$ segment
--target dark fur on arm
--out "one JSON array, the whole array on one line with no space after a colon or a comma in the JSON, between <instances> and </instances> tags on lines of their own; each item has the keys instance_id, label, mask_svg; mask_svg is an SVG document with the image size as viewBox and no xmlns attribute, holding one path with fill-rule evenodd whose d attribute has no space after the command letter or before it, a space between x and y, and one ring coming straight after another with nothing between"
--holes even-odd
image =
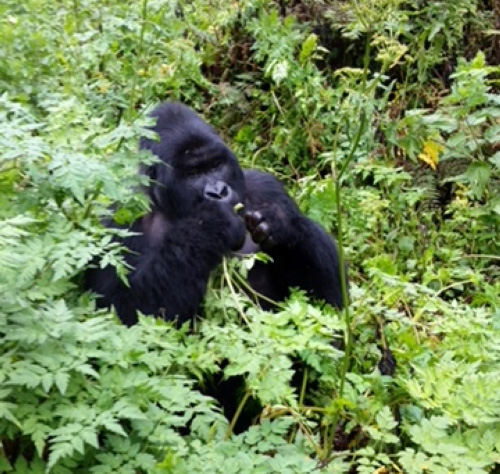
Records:
<instances>
[{"instance_id":1,"label":"dark fur on arm","mask_svg":"<svg viewBox=\"0 0 500 474\"><path fill-rule=\"evenodd\" d=\"M110 267L90 270L87 276L87 286L102 297L97 300L100 307L114 306L122 322L129 326L137 322L136 310L161 317L166 320L177 320L181 324L192 318L198 310L206 290L206 285L211 271L221 260L224 254L237 242L244 238L244 228L229 208L225 210L210 203L205 203L202 210L195 216L168 223L163 221L161 214L152 213L135 222L130 231L140 234L129 237L122 242L128 249L125 260L132 268L128 276L129 288L119 279L114 268Z\"/></svg>"},{"instance_id":2,"label":"dark fur on arm","mask_svg":"<svg viewBox=\"0 0 500 474\"><path fill-rule=\"evenodd\" d=\"M251 170L245 173L247 196L246 221L252 235L258 242L263 250L272 257L273 263L257 262L249 277L252 286L259 292L270 298L278 301L287 297L290 287L297 287L306 291L312 296L325 301L338 308L342 308L341 278L337 247L333 239L318 225L303 215L278 180L271 175Z\"/></svg>"}]
</instances>

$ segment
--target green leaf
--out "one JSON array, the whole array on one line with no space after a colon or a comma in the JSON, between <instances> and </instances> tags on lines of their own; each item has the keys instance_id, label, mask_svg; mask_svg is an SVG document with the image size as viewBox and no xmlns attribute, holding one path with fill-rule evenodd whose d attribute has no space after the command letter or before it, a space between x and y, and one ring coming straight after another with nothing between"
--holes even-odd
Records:
<instances>
[{"instance_id":1,"label":"green leaf","mask_svg":"<svg viewBox=\"0 0 500 474\"><path fill-rule=\"evenodd\" d=\"M60 443L54 444L50 451L49 458L48 456L47 470L51 470L58 462L60 460L73 454L74 450L73 444L70 442Z\"/></svg>"},{"instance_id":2,"label":"green leaf","mask_svg":"<svg viewBox=\"0 0 500 474\"><path fill-rule=\"evenodd\" d=\"M98 434L96 430L94 428L90 427L83 427L79 435L85 443L86 443L96 448L99 448Z\"/></svg>"},{"instance_id":3,"label":"green leaf","mask_svg":"<svg viewBox=\"0 0 500 474\"><path fill-rule=\"evenodd\" d=\"M398 423L396 421L388 406L384 407L377 413L376 418L377 425L382 429L390 431L396 427Z\"/></svg>"},{"instance_id":4,"label":"green leaf","mask_svg":"<svg viewBox=\"0 0 500 474\"><path fill-rule=\"evenodd\" d=\"M101 423L102 425L110 431L125 437L127 436L127 434L117 420L112 418L106 417Z\"/></svg>"},{"instance_id":5,"label":"green leaf","mask_svg":"<svg viewBox=\"0 0 500 474\"><path fill-rule=\"evenodd\" d=\"M54 382L54 378L52 374L50 373L45 373L41 378L42 387L43 387L46 392L49 392Z\"/></svg>"},{"instance_id":6,"label":"green leaf","mask_svg":"<svg viewBox=\"0 0 500 474\"><path fill-rule=\"evenodd\" d=\"M55 374L54 380L57 387L61 394L64 395L66 392L68 385L70 377L68 373L63 371L59 371L59 372Z\"/></svg>"},{"instance_id":7,"label":"green leaf","mask_svg":"<svg viewBox=\"0 0 500 474\"><path fill-rule=\"evenodd\" d=\"M408 236L404 236L399 239L398 243L398 247L402 250L406 252L412 252L414 249L414 247L416 239L415 237Z\"/></svg>"},{"instance_id":8,"label":"green leaf","mask_svg":"<svg viewBox=\"0 0 500 474\"><path fill-rule=\"evenodd\" d=\"M492 163L497 170L500 170L500 150L490 157L489 158L490 163Z\"/></svg>"},{"instance_id":9,"label":"green leaf","mask_svg":"<svg viewBox=\"0 0 500 474\"><path fill-rule=\"evenodd\" d=\"M303 43L302 46L299 57L299 61L302 65L309 59L316 49L318 41L317 34L311 33L306 39Z\"/></svg>"},{"instance_id":10,"label":"green leaf","mask_svg":"<svg viewBox=\"0 0 500 474\"><path fill-rule=\"evenodd\" d=\"M0 418L6 419L20 428L21 428L21 425L17 418L14 416L13 412L17 407L17 405L13 403L6 402L0 401Z\"/></svg>"},{"instance_id":11,"label":"green leaf","mask_svg":"<svg viewBox=\"0 0 500 474\"><path fill-rule=\"evenodd\" d=\"M485 190L491 175L491 168L489 164L484 162L474 162L469 165L464 175L465 178L471 186L472 191L474 196L479 199L483 196Z\"/></svg>"},{"instance_id":12,"label":"green leaf","mask_svg":"<svg viewBox=\"0 0 500 474\"><path fill-rule=\"evenodd\" d=\"M285 79L286 79L288 75L289 67L288 61L284 60L275 63L272 67L272 78L274 82L278 85Z\"/></svg>"}]
</instances>

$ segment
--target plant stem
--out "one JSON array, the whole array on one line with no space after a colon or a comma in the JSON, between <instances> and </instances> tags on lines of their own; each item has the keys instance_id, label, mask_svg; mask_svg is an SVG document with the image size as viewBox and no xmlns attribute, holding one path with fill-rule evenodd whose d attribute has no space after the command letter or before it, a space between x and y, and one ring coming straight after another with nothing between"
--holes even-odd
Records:
<instances>
[{"instance_id":1,"label":"plant stem","mask_svg":"<svg viewBox=\"0 0 500 474\"><path fill-rule=\"evenodd\" d=\"M304 401L307 384L308 378L308 371L307 366L304 370L301 387L298 403L298 410L302 410ZM294 427L290 436L289 441L292 444L294 440L296 435L297 429L297 425L294 425Z\"/></svg>"},{"instance_id":2,"label":"plant stem","mask_svg":"<svg viewBox=\"0 0 500 474\"><path fill-rule=\"evenodd\" d=\"M136 57L137 65L136 70L140 69L140 66L142 62L143 51L145 30L146 30L147 16L148 0L142 0L141 21L141 27ZM138 77L137 71L133 76L130 96L130 100L127 112L127 119L130 120L130 116L133 112L135 108L135 104L136 100L135 96L137 87ZM121 137L117 145L115 152L119 151L124 142L124 137ZM118 123L119 124L123 115L124 114L120 114L120 119Z\"/></svg>"},{"instance_id":3,"label":"plant stem","mask_svg":"<svg viewBox=\"0 0 500 474\"><path fill-rule=\"evenodd\" d=\"M143 59L144 39L146 27L147 20L147 16L148 0L142 0L141 23L141 27L139 39L139 42L137 46L137 69L139 69ZM131 96L129 107L129 112L133 110L135 106L135 94L137 86L138 74L136 73L133 77Z\"/></svg>"},{"instance_id":4,"label":"plant stem","mask_svg":"<svg viewBox=\"0 0 500 474\"><path fill-rule=\"evenodd\" d=\"M346 344L341 371L339 391L336 397L342 400L344 391L346 376L349 369L353 338L352 336L351 317L348 298L347 288L345 259L343 247L343 228L341 198L341 185L340 180L347 166L351 161L357 148L365 126L366 118L364 112L361 118L361 122L354 140L348 157L339 174L335 176L336 210L337 208L337 236L339 255L339 262L341 278L341 284L343 307L346 329ZM327 459L330 456L333 449L333 442L338 421L339 413L335 414L330 432L325 438L326 444L324 451Z\"/></svg>"},{"instance_id":5,"label":"plant stem","mask_svg":"<svg viewBox=\"0 0 500 474\"><path fill-rule=\"evenodd\" d=\"M344 254L343 239L342 203L341 194L341 180L348 167L351 163L358 148L367 120L366 113L362 109L360 124L351 146L350 151L339 172L337 173L336 160L332 165L332 174L334 178L335 193L337 217L337 238L339 254L339 262L340 270L343 307L346 329L346 345L341 369L339 390L336 398L342 400L345 387L345 381L349 369L353 340L347 288L345 256ZM334 415L331 429L325 433L324 460L328 459L331 455L333 448L335 433L339 419L340 413L340 408ZM366 92L370 50L371 35L367 33L365 47L362 92Z\"/></svg>"},{"instance_id":6,"label":"plant stem","mask_svg":"<svg viewBox=\"0 0 500 474\"><path fill-rule=\"evenodd\" d=\"M80 25L79 17L79 13L78 0L73 0L73 9L75 25L75 30L78 34L79 32L79 23Z\"/></svg>"},{"instance_id":7,"label":"plant stem","mask_svg":"<svg viewBox=\"0 0 500 474\"><path fill-rule=\"evenodd\" d=\"M239 404L235 413L233 417L226 433L225 439L229 439L233 432L237 421L244 407L250 396L250 391L246 390L245 394Z\"/></svg>"}]
</instances>

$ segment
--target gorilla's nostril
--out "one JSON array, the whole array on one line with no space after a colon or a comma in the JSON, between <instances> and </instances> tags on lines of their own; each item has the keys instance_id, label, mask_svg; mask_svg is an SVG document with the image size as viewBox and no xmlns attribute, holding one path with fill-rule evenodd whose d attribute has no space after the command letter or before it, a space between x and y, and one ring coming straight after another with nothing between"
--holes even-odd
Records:
<instances>
[{"instance_id":1,"label":"gorilla's nostril","mask_svg":"<svg viewBox=\"0 0 500 474\"><path fill-rule=\"evenodd\" d=\"M204 194L205 197L213 200L228 201L232 195L232 191L230 187L225 182L217 181L219 182L207 184L205 187Z\"/></svg>"}]
</instances>

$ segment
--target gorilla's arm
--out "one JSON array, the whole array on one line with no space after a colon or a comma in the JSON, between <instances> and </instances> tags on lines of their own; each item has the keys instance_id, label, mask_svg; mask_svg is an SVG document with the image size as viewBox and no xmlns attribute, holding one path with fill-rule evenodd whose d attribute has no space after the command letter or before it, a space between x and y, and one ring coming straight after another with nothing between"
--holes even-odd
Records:
<instances>
[{"instance_id":1,"label":"gorilla's arm","mask_svg":"<svg viewBox=\"0 0 500 474\"><path fill-rule=\"evenodd\" d=\"M249 276L249 281L256 291L274 300L281 300L287 297L290 287L298 287L306 291L315 298L321 299L338 308L342 308L341 276L337 249L335 243L322 228L302 214L296 205L286 193L279 181L270 175L251 170L245 172L247 191L246 224L254 241L259 244L260 248L272 257L273 262L267 263L257 262Z\"/></svg>"},{"instance_id":2,"label":"gorilla's arm","mask_svg":"<svg viewBox=\"0 0 500 474\"><path fill-rule=\"evenodd\" d=\"M195 315L203 298L210 272L220 262L223 255L240 244L244 238L244 227L240 219L232 213L232 209L224 209L206 202L204 211L193 216L168 223L160 213L154 211L135 222L130 231L139 233L121 242L130 250L124 258L132 268L128 276L128 287L119 279L114 268L110 266L100 269L92 269L87 275L87 286L102 297L97 300L100 307L114 306L122 322L129 326L137 322L136 309L145 314L157 315L166 320L177 319L179 323L183 323Z\"/></svg>"}]
</instances>

